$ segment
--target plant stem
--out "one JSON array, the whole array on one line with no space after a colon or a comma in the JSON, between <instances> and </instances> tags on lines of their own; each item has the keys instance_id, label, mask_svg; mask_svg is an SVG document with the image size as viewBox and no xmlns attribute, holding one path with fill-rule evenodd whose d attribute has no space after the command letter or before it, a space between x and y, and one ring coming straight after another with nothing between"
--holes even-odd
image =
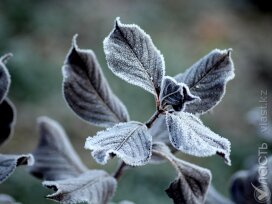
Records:
<instances>
[{"instance_id":1,"label":"plant stem","mask_svg":"<svg viewBox=\"0 0 272 204\"><path fill-rule=\"evenodd\" d=\"M147 127L147 128L151 128L153 124L155 121L163 111L164 110L157 110L153 115L145 124Z\"/></svg>"},{"instance_id":2,"label":"plant stem","mask_svg":"<svg viewBox=\"0 0 272 204\"><path fill-rule=\"evenodd\" d=\"M124 167L126 167L126 165L124 161L123 160L115 172L113 176L116 180L119 180L121 176L122 176L124 171Z\"/></svg>"}]
</instances>

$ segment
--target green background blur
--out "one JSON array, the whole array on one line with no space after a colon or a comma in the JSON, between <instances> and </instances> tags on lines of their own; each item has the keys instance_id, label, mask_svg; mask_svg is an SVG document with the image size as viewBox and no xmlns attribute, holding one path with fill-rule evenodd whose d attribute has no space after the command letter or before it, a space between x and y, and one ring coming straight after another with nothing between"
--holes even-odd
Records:
<instances>
[{"instance_id":1,"label":"green background blur","mask_svg":"<svg viewBox=\"0 0 272 204\"><path fill-rule=\"evenodd\" d=\"M245 119L245 114L252 108L259 105L260 94L261 90L267 90L272 96L272 58L271 54L272 38L272 21L271 8L262 1L247 0L227 1L217 0L195 1L154 0L148 1L131 1L119 0L105 1L69 0L65 1L41 0L0 0L0 55L11 51L14 56L7 65L12 77L12 84L9 96L16 105L18 113L16 129L12 140L1 149L1 153L24 153L31 152L37 144L38 138L36 123L37 116L45 115L57 120L62 124L79 154L87 166L91 168L103 168L110 172L116 168L117 160L112 160L105 166L101 166L95 163L89 152L83 148L86 137L95 134L99 129L80 120L67 106L62 96L61 87L62 80L61 69L65 57L71 45L71 40L74 34L79 33L78 44L80 48L94 50L100 62L111 87L127 106L132 120L145 121L154 113L154 100L152 95L115 77L107 67L103 50L102 41L112 29L115 18L120 16L123 23L134 23L140 25L152 38L154 43L163 53L166 63L166 75L174 75L182 72L200 58L215 48L233 48L232 54L236 70L236 78L228 84L226 94L222 102L215 108L213 112L203 117L204 123L217 133L229 139L232 144L232 167L227 166L219 156L204 158L198 158L178 153L179 158L198 164L211 170L213 175L213 183L217 190L229 197L230 176L238 170L249 167L256 159L258 155L258 147L263 141L258 138L254 127L250 126ZM138 203L163 204L172 203L164 191L175 177L175 171L166 163L161 165L150 165L134 168L126 172L119 184L114 200L115 202L125 199ZM5 193L11 195L18 201L25 204L38 204L54 203L44 198L50 191L43 188L40 181L30 176L24 168L19 168L6 182L0 185L0 193Z\"/></svg>"}]
</instances>

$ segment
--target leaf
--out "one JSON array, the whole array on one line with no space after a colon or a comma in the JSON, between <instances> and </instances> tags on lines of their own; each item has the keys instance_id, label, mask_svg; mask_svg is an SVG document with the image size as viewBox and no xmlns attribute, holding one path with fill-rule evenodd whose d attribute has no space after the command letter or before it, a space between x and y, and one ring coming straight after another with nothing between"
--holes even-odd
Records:
<instances>
[{"instance_id":1,"label":"leaf","mask_svg":"<svg viewBox=\"0 0 272 204\"><path fill-rule=\"evenodd\" d=\"M23 155L8 155L0 154L0 183L3 183L8 177L12 175L12 174L15 170L17 166L24 165L33 165L34 161L34 159L32 155L31 154Z\"/></svg>"},{"instance_id":2,"label":"leaf","mask_svg":"<svg viewBox=\"0 0 272 204\"><path fill-rule=\"evenodd\" d=\"M153 154L157 154L168 159L171 163L177 170L178 176L175 181L172 182L166 191L169 197L172 198L175 204L197 204L204 203L205 199L211 180L211 173L209 170L181 160L177 158L171 153L169 148L165 144L157 142L159 143L154 143L152 150Z\"/></svg>"},{"instance_id":3,"label":"leaf","mask_svg":"<svg viewBox=\"0 0 272 204\"><path fill-rule=\"evenodd\" d=\"M232 200L236 203L264 203L271 204L272 180L272 157L267 158L267 148L259 147L259 156L258 160L259 164L254 166L248 170L242 170L237 172L232 176L231 181L231 194ZM267 147L268 147L266 143L262 143Z\"/></svg>"},{"instance_id":4,"label":"leaf","mask_svg":"<svg viewBox=\"0 0 272 204\"><path fill-rule=\"evenodd\" d=\"M58 180L65 179L77 176L86 171L87 171L87 167L83 164L79 157L73 148L65 132L59 123L49 118L45 117L39 117L38 120L39 133L40 135L39 143L36 149L33 153L36 161L34 165L30 169L30 173L36 177L45 180Z\"/></svg>"},{"instance_id":5,"label":"leaf","mask_svg":"<svg viewBox=\"0 0 272 204\"><path fill-rule=\"evenodd\" d=\"M76 42L76 36L74 36L72 46L66 58L63 68L63 88L64 96L68 104L71 108L78 116L92 124L104 127L109 127L120 122L125 122L129 120L129 117L126 108L111 90L98 62L95 55L92 50L83 50L78 48Z\"/></svg>"},{"instance_id":6,"label":"leaf","mask_svg":"<svg viewBox=\"0 0 272 204\"><path fill-rule=\"evenodd\" d=\"M231 53L231 49L225 50L221 50L215 49L207 55L201 59L193 65L183 73L176 76L175 79L179 82L185 83L189 87L191 94L197 96L202 100L196 100L188 105L184 111L195 114L197 113L202 114L210 110L218 104L221 100L224 95L227 82L235 77L233 64L230 53Z\"/></svg>"},{"instance_id":7,"label":"leaf","mask_svg":"<svg viewBox=\"0 0 272 204\"><path fill-rule=\"evenodd\" d=\"M208 127L204 126L202 122L195 116L189 113L182 112L177 114L173 114L167 113L166 116L166 120L168 131L169 131L170 141L175 148L185 153L196 156L203 157L212 155L217 154L223 157L228 165L232 165L229 157L230 155L230 142L226 139L211 131Z\"/></svg>"},{"instance_id":8,"label":"leaf","mask_svg":"<svg viewBox=\"0 0 272 204\"><path fill-rule=\"evenodd\" d=\"M101 164L105 164L111 155L116 155L122 159L126 164L133 166L138 166L143 165L147 163L151 156L151 142L152 138L148 131L146 126L138 122L133 121L126 123L120 123L111 128L106 129L108 130L98 132L95 137L88 137L85 144L85 148L88 149L93 150L92 155L97 162Z\"/></svg>"},{"instance_id":9,"label":"leaf","mask_svg":"<svg viewBox=\"0 0 272 204\"><path fill-rule=\"evenodd\" d=\"M64 180L56 181L43 181L43 185L48 188L52 189L56 192L46 197L47 198L59 202L63 204L69 204L82 202L86 202L90 204L106 204L113 195L115 191L117 183L115 179L107 174L104 170L90 170L83 174L78 177Z\"/></svg>"},{"instance_id":10,"label":"leaf","mask_svg":"<svg viewBox=\"0 0 272 204\"><path fill-rule=\"evenodd\" d=\"M3 101L7 94L10 86L11 81L10 80L10 76L8 71L5 65L10 57L12 57L12 54L10 53L8 54L3 55L5 56L0 57L0 104Z\"/></svg>"},{"instance_id":11,"label":"leaf","mask_svg":"<svg viewBox=\"0 0 272 204\"><path fill-rule=\"evenodd\" d=\"M167 76L163 78L162 89L160 93L160 105L161 109L165 109L168 105L172 106L175 111L180 111L184 109L186 105L192 102L197 99L199 99L199 97L194 96L190 93L189 89L186 84L181 83L177 83L175 79L171 77Z\"/></svg>"},{"instance_id":12,"label":"leaf","mask_svg":"<svg viewBox=\"0 0 272 204\"><path fill-rule=\"evenodd\" d=\"M119 77L124 80L131 84L139 86L153 94L158 97L160 89L161 82L163 77L165 73L165 66L164 59L160 52L154 45L149 35L144 32L139 26L132 24L122 24L117 17L113 31L105 38L104 43L104 49L109 68Z\"/></svg>"},{"instance_id":13,"label":"leaf","mask_svg":"<svg viewBox=\"0 0 272 204\"><path fill-rule=\"evenodd\" d=\"M10 100L9 99L5 99L0 105L0 131L1 135L0 136L0 146L4 144L8 140L10 135L12 135L13 130L15 122L16 115L16 111L14 106Z\"/></svg>"}]
</instances>

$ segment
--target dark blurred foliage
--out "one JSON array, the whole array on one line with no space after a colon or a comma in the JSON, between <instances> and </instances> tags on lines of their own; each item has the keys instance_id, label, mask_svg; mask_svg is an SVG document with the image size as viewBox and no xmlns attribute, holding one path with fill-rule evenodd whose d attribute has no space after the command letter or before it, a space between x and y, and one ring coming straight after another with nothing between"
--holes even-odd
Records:
<instances>
[{"instance_id":1,"label":"dark blurred foliage","mask_svg":"<svg viewBox=\"0 0 272 204\"><path fill-rule=\"evenodd\" d=\"M139 88L128 84L114 76L107 67L103 51L102 42L112 28L114 19L119 15L123 23L136 23L152 36L154 43L161 51L165 57L167 69L167 75L174 75L183 71L193 63L214 48L233 48L233 57L236 69L236 78L228 84L225 98L211 113L204 116L204 122L216 132L229 139L232 144L232 167L226 166L220 157L199 158L178 154L181 158L208 168L212 170L214 186L222 193L228 197L230 177L234 172L245 167L248 156L257 160L258 145L262 142L257 136L254 128L248 125L244 117L247 111L253 107L258 106L261 90L267 90L271 94L272 63L271 59L272 31L272 15L269 1L246 0L232 1L215 0L199 1L176 1L172 0L130 1L119 0L107 1L80 1L68 0L64 1L42 0L37 1L33 0L0 0L0 54L11 52L15 55L7 65L12 77L12 86L9 95L16 105L18 112L17 124L14 136L9 143L1 149L3 153L19 153L32 151L37 143L38 139L35 119L41 115L46 115L59 121L67 131L75 148L88 166L92 168L105 168L111 173L116 165L116 159L105 166L100 166L95 163L88 152L83 149L86 136L93 135L98 129L78 119L66 105L62 96L61 89L62 78L61 71L62 64L71 44L72 35L79 33L79 47L91 49L95 51L112 88L127 106L132 120L146 121L154 111L154 101L152 96ZM122 199L132 200L138 203L171 203L164 191L175 176L170 166L164 164L157 166L138 167L128 171L121 180L114 200L118 201ZM52 203L44 198L48 190L44 189L39 181L31 177L24 170L19 170L0 187L0 192L12 195L19 201L26 204L37 203Z\"/></svg>"}]
</instances>

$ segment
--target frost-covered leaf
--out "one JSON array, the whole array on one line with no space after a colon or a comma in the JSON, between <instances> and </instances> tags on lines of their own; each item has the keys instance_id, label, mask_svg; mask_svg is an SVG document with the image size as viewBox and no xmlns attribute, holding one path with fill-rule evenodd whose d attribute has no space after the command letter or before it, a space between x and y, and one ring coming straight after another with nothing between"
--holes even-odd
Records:
<instances>
[{"instance_id":1,"label":"frost-covered leaf","mask_svg":"<svg viewBox=\"0 0 272 204\"><path fill-rule=\"evenodd\" d=\"M236 203L245 203L249 204L262 203L271 204L272 200L271 201L272 183L272 157L266 158L265 154L260 154L261 155L259 158L260 165L257 165L248 170L239 171L232 176L231 181L231 194L232 200ZM263 149L262 152L267 151Z\"/></svg>"},{"instance_id":2,"label":"frost-covered leaf","mask_svg":"<svg viewBox=\"0 0 272 204\"><path fill-rule=\"evenodd\" d=\"M0 183L4 182L15 170L17 166L24 165L33 165L34 161L34 159L32 155L31 154L23 155L8 155L0 154Z\"/></svg>"},{"instance_id":3,"label":"frost-covered leaf","mask_svg":"<svg viewBox=\"0 0 272 204\"><path fill-rule=\"evenodd\" d=\"M78 48L76 42L76 35L73 40L72 48L70 50L65 61L63 68L63 88L64 96L68 104L78 116L92 124L104 127L109 127L120 122L125 122L129 120L129 117L126 108L123 104L111 90L93 51L91 50L83 50Z\"/></svg>"},{"instance_id":4,"label":"frost-covered leaf","mask_svg":"<svg viewBox=\"0 0 272 204\"><path fill-rule=\"evenodd\" d=\"M104 49L109 68L113 71L114 75L115 74L129 83L139 86L150 92L158 97L160 89L161 82L165 72L165 68L164 59L160 52L154 45L149 35L144 32L139 26L132 24L122 24L117 17L113 31L109 35L104 41Z\"/></svg>"},{"instance_id":5,"label":"frost-covered leaf","mask_svg":"<svg viewBox=\"0 0 272 204\"><path fill-rule=\"evenodd\" d=\"M113 195L115 191L117 184L116 180L104 171L100 170L90 170L85 173L80 175L79 177L62 180L56 181L44 181L43 184L46 187L54 190L56 192L52 194L45 197L47 198L64 204L70 204L82 202L85 202L89 204L107 204L109 200Z\"/></svg>"},{"instance_id":6,"label":"frost-covered leaf","mask_svg":"<svg viewBox=\"0 0 272 204\"><path fill-rule=\"evenodd\" d=\"M226 198L218 192L216 190L212 185L210 185L206 196L205 204L234 204L233 202Z\"/></svg>"},{"instance_id":7,"label":"frost-covered leaf","mask_svg":"<svg viewBox=\"0 0 272 204\"><path fill-rule=\"evenodd\" d=\"M165 109L167 105L168 106L172 106L175 111L180 111L184 109L186 105L190 103L199 98L191 94L189 89L187 85L183 83L178 83L174 78L167 76L165 77L164 77L161 89L160 96L160 105L162 109Z\"/></svg>"},{"instance_id":8,"label":"frost-covered leaf","mask_svg":"<svg viewBox=\"0 0 272 204\"><path fill-rule=\"evenodd\" d=\"M177 158L171 153L169 148L165 144L161 143L154 143L152 151L154 155L155 154L161 155L170 161L177 171L178 175L177 179L171 183L166 192L170 198L172 198L175 204L197 204L204 203L205 197L209 187L211 180L211 174L209 170L184 161Z\"/></svg>"},{"instance_id":9,"label":"frost-covered leaf","mask_svg":"<svg viewBox=\"0 0 272 204\"><path fill-rule=\"evenodd\" d=\"M226 139L211 131L208 127L204 126L202 122L195 116L189 113L181 112L180 113L174 114L167 113L166 117L166 121L170 137L170 141L175 148L185 153L196 156L203 157L212 155L217 154L223 157L228 165L232 164L229 157L230 155L230 142Z\"/></svg>"},{"instance_id":10,"label":"frost-covered leaf","mask_svg":"<svg viewBox=\"0 0 272 204\"><path fill-rule=\"evenodd\" d=\"M191 113L195 114L197 113L202 114L208 111L218 104L222 98L225 92L226 83L230 80L234 78L234 69L230 54L231 49L225 50L221 50L215 49L207 55L201 59L193 65L183 73L176 76L175 78L178 82L182 82L188 85L191 93L196 96L200 97L201 100L195 100L194 102L187 105L185 111Z\"/></svg>"},{"instance_id":11,"label":"frost-covered leaf","mask_svg":"<svg viewBox=\"0 0 272 204\"><path fill-rule=\"evenodd\" d=\"M16 111L14 106L10 100L6 99L0 104L0 145L2 145L7 141L9 137L12 133L14 124L15 124L16 115Z\"/></svg>"},{"instance_id":12,"label":"frost-covered leaf","mask_svg":"<svg viewBox=\"0 0 272 204\"><path fill-rule=\"evenodd\" d=\"M5 97L8 92L10 85L10 76L8 71L5 65L10 57L13 55L9 53L10 54L3 55L5 56L0 57L0 104L4 99Z\"/></svg>"},{"instance_id":13,"label":"frost-covered leaf","mask_svg":"<svg viewBox=\"0 0 272 204\"><path fill-rule=\"evenodd\" d=\"M98 132L94 137L88 137L85 144L85 148L88 149L93 150L92 155L98 163L105 164L109 158L112 154L116 155L122 159L127 165L137 166L146 164L150 158L151 154L151 142L152 138L145 125L139 122L131 121L132 122L122 123L118 124L111 128L106 129L108 130Z\"/></svg>"},{"instance_id":14,"label":"frost-covered leaf","mask_svg":"<svg viewBox=\"0 0 272 204\"><path fill-rule=\"evenodd\" d=\"M12 198L12 197L6 194L0 194L0 203L3 204L21 204L17 202Z\"/></svg>"},{"instance_id":15,"label":"frost-covered leaf","mask_svg":"<svg viewBox=\"0 0 272 204\"><path fill-rule=\"evenodd\" d=\"M40 117L38 120L39 133L40 135L39 143L36 149L33 153L36 161L34 165L30 169L31 174L43 180L58 180L65 179L77 176L86 171L87 171L87 167L83 164L79 157L73 148L65 132L59 123L49 118L45 117Z\"/></svg>"}]
</instances>

